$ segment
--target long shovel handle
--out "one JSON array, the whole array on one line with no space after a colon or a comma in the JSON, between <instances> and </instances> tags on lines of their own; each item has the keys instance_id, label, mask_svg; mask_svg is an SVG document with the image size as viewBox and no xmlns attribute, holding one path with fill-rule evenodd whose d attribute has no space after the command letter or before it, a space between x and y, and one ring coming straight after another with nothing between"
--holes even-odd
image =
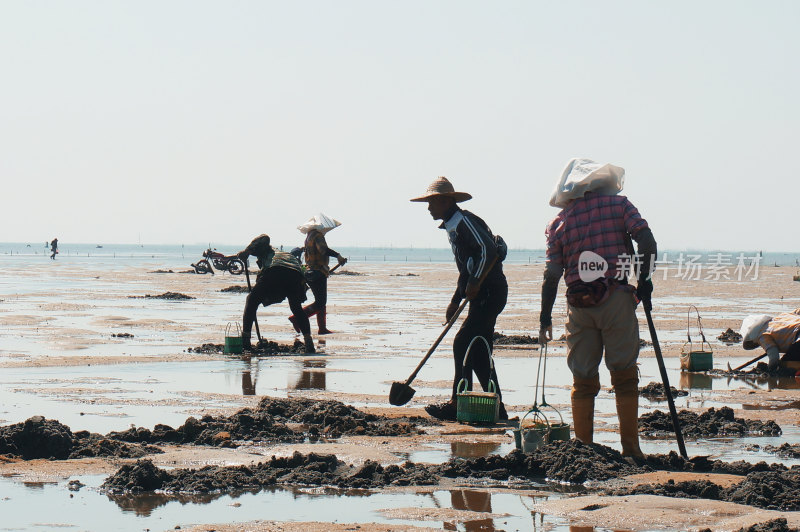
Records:
<instances>
[{"instance_id":1,"label":"long shovel handle","mask_svg":"<svg viewBox=\"0 0 800 532\"><path fill-rule=\"evenodd\" d=\"M760 355L741 365L733 369L731 369L729 363L728 366L728 371L739 371L748 366L760 360L766 356L768 356L766 352Z\"/></svg>"},{"instance_id":2,"label":"long shovel handle","mask_svg":"<svg viewBox=\"0 0 800 532\"><path fill-rule=\"evenodd\" d=\"M249 273L248 264L248 257L243 261L244 265L247 283L249 292L252 292L252 290ZM262 342L262 338L260 334L260 331L257 319L257 314L254 318L254 322L258 339L260 344Z\"/></svg>"},{"instance_id":3,"label":"long shovel handle","mask_svg":"<svg viewBox=\"0 0 800 532\"><path fill-rule=\"evenodd\" d=\"M459 316L469 301L465 298L461 303L455 313L447 323L444 329L411 375L410 375L405 384L408 386L414 380L418 373L433 353ZM497 261L497 257L495 257L483 273L479 279L479 285L481 285Z\"/></svg>"},{"instance_id":4,"label":"long shovel handle","mask_svg":"<svg viewBox=\"0 0 800 532\"><path fill-rule=\"evenodd\" d=\"M648 324L649 329L652 342L656 356L669 407L677 442L681 456L685 459L688 459L684 441L682 434L678 417L671 391L668 378L659 343L651 314L650 303L644 300L643 305Z\"/></svg>"},{"instance_id":5,"label":"long shovel handle","mask_svg":"<svg viewBox=\"0 0 800 532\"><path fill-rule=\"evenodd\" d=\"M465 307L468 302L465 298L452 317L447 323L444 329L411 375L410 375L405 384L407 387L415 379L418 373L438 346L457 319Z\"/></svg>"}]
</instances>

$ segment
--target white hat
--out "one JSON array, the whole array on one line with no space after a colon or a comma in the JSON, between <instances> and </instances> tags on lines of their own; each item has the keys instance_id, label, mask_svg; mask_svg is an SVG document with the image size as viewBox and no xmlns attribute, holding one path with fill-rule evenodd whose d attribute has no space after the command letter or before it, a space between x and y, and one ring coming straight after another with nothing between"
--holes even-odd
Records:
<instances>
[{"instance_id":1,"label":"white hat","mask_svg":"<svg viewBox=\"0 0 800 532\"><path fill-rule=\"evenodd\" d=\"M564 208L572 201L582 197L587 192L595 192L612 195L620 192L623 188L625 171L623 168L609 164L601 164L585 158L572 158L564 169L550 200L550 206Z\"/></svg>"},{"instance_id":2,"label":"white hat","mask_svg":"<svg viewBox=\"0 0 800 532\"><path fill-rule=\"evenodd\" d=\"M297 227L300 231L302 233L306 234L312 230L316 230L324 234L341 225L340 222L327 216L322 213L320 213L311 218L303 224Z\"/></svg>"},{"instance_id":3,"label":"white hat","mask_svg":"<svg viewBox=\"0 0 800 532\"><path fill-rule=\"evenodd\" d=\"M772 318L771 316L765 315L748 315L743 321L740 331L744 349L750 350L755 349L758 345L757 341L763 330Z\"/></svg>"}]
</instances>

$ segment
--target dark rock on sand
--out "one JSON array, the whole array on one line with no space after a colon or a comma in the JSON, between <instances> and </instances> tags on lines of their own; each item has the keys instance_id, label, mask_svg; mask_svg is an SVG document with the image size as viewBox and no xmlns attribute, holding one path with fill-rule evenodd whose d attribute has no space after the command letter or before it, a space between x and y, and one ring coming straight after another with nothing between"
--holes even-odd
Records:
<instances>
[{"instance_id":1,"label":"dark rock on sand","mask_svg":"<svg viewBox=\"0 0 800 532\"><path fill-rule=\"evenodd\" d=\"M643 396L653 400L662 399L666 400L665 389L663 383L652 382L640 388L639 392L641 396ZM688 392L684 390L679 390L672 386L670 386L671 393L673 397L688 396Z\"/></svg>"},{"instance_id":2,"label":"dark rock on sand","mask_svg":"<svg viewBox=\"0 0 800 532\"><path fill-rule=\"evenodd\" d=\"M158 295L153 296L149 294L142 296L127 296L130 298L160 299L169 300L187 300L196 299L195 297L189 296L181 293L171 292L165 292L165 293Z\"/></svg>"},{"instance_id":3,"label":"dark rock on sand","mask_svg":"<svg viewBox=\"0 0 800 532\"><path fill-rule=\"evenodd\" d=\"M538 344L539 342L538 337L534 337L527 335L505 335L496 331L493 336L493 341L494 345L525 345Z\"/></svg>"},{"instance_id":4,"label":"dark rock on sand","mask_svg":"<svg viewBox=\"0 0 800 532\"><path fill-rule=\"evenodd\" d=\"M786 518L778 518L763 523L755 524L746 528L740 528L735 532L800 532L800 528L791 528L788 526L788 522Z\"/></svg>"},{"instance_id":5,"label":"dark rock on sand","mask_svg":"<svg viewBox=\"0 0 800 532\"><path fill-rule=\"evenodd\" d=\"M217 417L206 415L199 419L190 416L181 427L174 429L165 425L158 425L151 431L144 428L132 428L122 432L111 433L107 436L117 440L140 443L172 443L235 447L237 441L282 442L286 443L301 442L308 438L315 440L321 438L337 438L346 435L393 436L417 434L421 432L418 426L432 423L426 418L417 417L407 418L390 418L368 414L337 401L322 401L302 398L284 399L265 397L255 409L245 408L230 416ZM296 430L289 428L288 423L302 425L302 429Z\"/></svg>"},{"instance_id":6,"label":"dark rock on sand","mask_svg":"<svg viewBox=\"0 0 800 532\"><path fill-rule=\"evenodd\" d=\"M742 337L739 333L734 331L730 328L720 334L717 339L725 343L731 344L738 343L742 341Z\"/></svg>"},{"instance_id":7,"label":"dark rock on sand","mask_svg":"<svg viewBox=\"0 0 800 532\"><path fill-rule=\"evenodd\" d=\"M288 355L297 354L306 355L305 351L305 347L302 341L296 339L292 345L286 344L280 344L275 342L264 340L253 346L253 350L247 353L250 356ZM204 354L224 354L224 344L207 343L193 348L188 348L186 352Z\"/></svg>"},{"instance_id":8,"label":"dark rock on sand","mask_svg":"<svg viewBox=\"0 0 800 532\"><path fill-rule=\"evenodd\" d=\"M249 293L249 290L247 286L239 285L234 285L221 289L220 292L227 293Z\"/></svg>"},{"instance_id":9,"label":"dark rock on sand","mask_svg":"<svg viewBox=\"0 0 800 532\"><path fill-rule=\"evenodd\" d=\"M73 435L69 427L55 420L47 420L42 416L33 416L24 422L2 427L0 427L0 454L7 454L20 457L26 460L42 458L49 459L68 459L73 446Z\"/></svg>"},{"instance_id":10,"label":"dark rock on sand","mask_svg":"<svg viewBox=\"0 0 800 532\"><path fill-rule=\"evenodd\" d=\"M747 420L735 417L732 409L728 407L717 409L712 407L708 411L698 414L684 410L680 411L678 415L683 436L689 438L700 438L718 436L738 436L765 435L774 436L782 434L781 428L773 421ZM658 410L643 414L639 419L639 432L647 436L654 437L666 437L674 434L671 417L668 413Z\"/></svg>"}]
</instances>

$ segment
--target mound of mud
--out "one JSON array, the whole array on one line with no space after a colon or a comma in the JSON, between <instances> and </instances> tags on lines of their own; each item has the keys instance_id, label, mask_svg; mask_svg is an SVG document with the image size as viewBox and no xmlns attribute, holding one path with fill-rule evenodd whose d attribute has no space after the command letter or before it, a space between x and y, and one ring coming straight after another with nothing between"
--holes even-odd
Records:
<instances>
[{"instance_id":1,"label":"mound of mud","mask_svg":"<svg viewBox=\"0 0 800 532\"><path fill-rule=\"evenodd\" d=\"M723 491L723 500L755 506L761 508L784 511L795 511L800 510L800 468L796 467L790 470L759 472L750 473L742 482Z\"/></svg>"},{"instance_id":2,"label":"mound of mud","mask_svg":"<svg viewBox=\"0 0 800 532\"><path fill-rule=\"evenodd\" d=\"M107 438L98 434L82 431L74 434L73 448L69 455L69 459L91 457L140 458L150 454L159 454L164 452L156 446L135 444Z\"/></svg>"},{"instance_id":3,"label":"mound of mud","mask_svg":"<svg viewBox=\"0 0 800 532\"><path fill-rule=\"evenodd\" d=\"M42 416L33 416L24 422L2 427L0 427L0 454L7 454L21 457L26 460L42 458L49 459L65 459L69 457L73 444L73 435L69 427L54 420L47 420Z\"/></svg>"},{"instance_id":4,"label":"mound of mud","mask_svg":"<svg viewBox=\"0 0 800 532\"><path fill-rule=\"evenodd\" d=\"M0 453L19 457L26 460L37 459L68 459L86 457L102 457L139 458L149 454L162 453L159 448L111 440L99 434L80 431L73 434L70 428L55 420L48 420L41 416L34 416L22 423L0 427Z\"/></svg>"},{"instance_id":5,"label":"mound of mud","mask_svg":"<svg viewBox=\"0 0 800 532\"><path fill-rule=\"evenodd\" d=\"M191 300L197 298L180 293L174 292L166 292L159 295L153 296L149 294L142 296L128 296L128 298L160 299L167 300Z\"/></svg>"},{"instance_id":6,"label":"mound of mud","mask_svg":"<svg viewBox=\"0 0 800 532\"><path fill-rule=\"evenodd\" d=\"M764 445L763 450L774 454L781 458L792 459L800 458L800 444L794 444L784 443L779 446Z\"/></svg>"},{"instance_id":7,"label":"mound of mud","mask_svg":"<svg viewBox=\"0 0 800 532\"><path fill-rule=\"evenodd\" d=\"M677 482L671 479L662 484L646 484L633 487L609 491L610 495L622 496L642 494L658 495L663 496L679 498L689 498L693 499L700 498L716 500L720 500L723 489L718 485L707 480L697 480Z\"/></svg>"},{"instance_id":8,"label":"mound of mud","mask_svg":"<svg viewBox=\"0 0 800 532\"><path fill-rule=\"evenodd\" d=\"M666 399L665 389L663 383L652 382L640 388L639 392L640 396L643 396L649 399ZM673 398L688 395L688 392L684 390L678 390L672 386L669 387Z\"/></svg>"},{"instance_id":9,"label":"mound of mud","mask_svg":"<svg viewBox=\"0 0 800 532\"><path fill-rule=\"evenodd\" d=\"M252 356L288 355L297 354L306 355L303 342L296 338L292 345L263 340L254 346L252 350L247 352L247 355ZM186 351L190 353L209 354L224 354L224 344L207 343L193 348L189 347Z\"/></svg>"},{"instance_id":10,"label":"mound of mud","mask_svg":"<svg viewBox=\"0 0 800 532\"><path fill-rule=\"evenodd\" d=\"M255 409L245 408L230 416L215 417L207 415L199 419L191 417L180 427L176 429L166 425L156 425L152 431L145 428L132 428L122 432L109 432L108 437L117 440L138 443L187 443L226 447L235 447L239 441L277 442L294 443L322 438L337 438L346 435L387 436L409 435L421 433L418 425L431 423L425 418L389 418L368 414L337 401L322 401L302 398L294 399L281 399L265 397ZM300 430L289 428L288 423L303 425Z\"/></svg>"},{"instance_id":11,"label":"mound of mud","mask_svg":"<svg viewBox=\"0 0 800 532\"><path fill-rule=\"evenodd\" d=\"M159 269L157 270L148 272L148 273L163 274L170 273L174 273L174 271L170 269L168 270Z\"/></svg>"},{"instance_id":12,"label":"mound of mud","mask_svg":"<svg viewBox=\"0 0 800 532\"><path fill-rule=\"evenodd\" d=\"M338 271L331 272L330 275L334 275L355 276L365 276L369 274L367 274L354 271L344 270L336 270Z\"/></svg>"},{"instance_id":13,"label":"mound of mud","mask_svg":"<svg viewBox=\"0 0 800 532\"><path fill-rule=\"evenodd\" d=\"M781 428L773 421L747 420L735 417L732 409L728 407L717 409L713 407L699 415L682 409L678 414L683 436L687 438L699 438L719 436L736 436L740 437L761 435L776 436L782 433ZM658 410L643 414L639 419L639 432L644 435L655 438L670 436L674 434L671 417L668 413Z\"/></svg>"},{"instance_id":14,"label":"mound of mud","mask_svg":"<svg viewBox=\"0 0 800 532\"><path fill-rule=\"evenodd\" d=\"M778 518L762 523L756 524L746 528L740 528L735 532L800 532L800 529L796 528L791 528L788 526L788 522L786 518ZM706 530L710 532L710 528Z\"/></svg>"},{"instance_id":15,"label":"mound of mud","mask_svg":"<svg viewBox=\"0 0 800 532\"><path fill-rule=\"evenodd\" d=\"M555 441L538 449L532 453L524 453L516 449L505 456L490 456L471 459L453 459L440 466L442 476L453 478L461 477L490 478L496 480L507 480L511 477L536 478L543 478L554 481L581 484L588 480L602 480L643 471L642 469L628 462L618 451L599 444L585 444L579 440L574 439L567 441Z\"/></svg>"},{"instance_id":16,"label":"mound of mud","mask_svg":"<svg viewBox=\"0 0 800 532\"><path fill-rule=\"evenodd\" d=\"M494 345L521 345L538 344L539 342L538 337L534 337L527 335L505 335L496 331L493 336L493 341Z\"/></svg>"},{"instance_id":17,"label":"mound of mud","mask_svg":"<svg viewBox=\"0 0 800 532\"><path fill-rule=\"evenodd\" d=\"M245 286L239 285L233 285L228 287L227 287L220 290L220 292L227 293L249 293L249 289Z\"/></svg>"},{"instance_id":18,"label":"mound of mud","mask_svg":"<svg viewBox=\"0 0 800 532\"><path fill-rule=\"evenodd\" d=\"M390 276L397 277L419 277L419 274L411 273L407 273L405 274L393 274ZM334 274L336 273L335 271Z\"/></svg>"},{"instance_id":19,"label":"mound of mud","mask_svg":"<svg viewBox=\"0 0 800 532\"><path fill-rule=\"evenodd\" d=\"M675 483L671 480L663 484L649 484L610 491L612 495L650 494L682 498L701 498L733 502L770 510L789 511L800 510L800 468L793 468L793 470L750 472L743 481L728 488L723 488L707 480L688 481Z\"/></svg>"},{"instance_id":20,"label":"mound of mud","mask_svg":"<svg viewBox=\"0 0 800 532\"><path fill-rule=\"evenodd\" d=\"M439 477L425 466L408 463L401 466L394 465L384 466L369 460L359 467L348 466L337 459L335 455L322 455L314 453L304 455L296 452L290 457L272 457L270 461L251 466L209 466L199 469L180 469L165 471L158 468L148 460L140 460L136 464L124 466L102 484L101 488L111 493L136 493L159 490L169 493L184 492L201 493L235 491L289 484L311 486L332 486L363 489L389 486L428 485L438 483Z\"/></svg>"},{"instance_id":21,"label":"mound of mud","mask_svg":"<svg viewBox=\"0 0 800 532\"><path fill-rule=\"evenodd\" d=\"M738 332L734 331L730 328L720 334L717 339L724 343L731 344L738 343L742 341L742 336Z\"/></svg>"},{"instance_id":22,"label":"mound of mud","mask_svg":"<svg viewBox=\"0 0 800 532\"><path fill-rule=\"evenodd\" d=\"M112 333L112 335L110 336L117 338L133 338L134 336L133 334L129 333Z\"/></svg>"}]
</instances>

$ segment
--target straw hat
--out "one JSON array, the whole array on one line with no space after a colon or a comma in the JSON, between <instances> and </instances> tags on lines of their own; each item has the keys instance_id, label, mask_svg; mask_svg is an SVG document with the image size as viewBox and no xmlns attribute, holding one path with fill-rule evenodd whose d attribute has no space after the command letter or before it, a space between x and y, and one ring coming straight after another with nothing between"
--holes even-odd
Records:
<instances>
[{"instance_id":1,"label":"straw hat","mask_svg":"<svg viewBox=\"0 0 800 532\"><path fill-rule=\"evenodd\" d=\"M424 195L416 198L412 198L410 201L415 202L424 202L434 197L441 196L452 197L457 203L469 200L473 197L465 192L456 192L453 186L446 177L440 176L429 185Z\"/></svg>"}]
</instances>

